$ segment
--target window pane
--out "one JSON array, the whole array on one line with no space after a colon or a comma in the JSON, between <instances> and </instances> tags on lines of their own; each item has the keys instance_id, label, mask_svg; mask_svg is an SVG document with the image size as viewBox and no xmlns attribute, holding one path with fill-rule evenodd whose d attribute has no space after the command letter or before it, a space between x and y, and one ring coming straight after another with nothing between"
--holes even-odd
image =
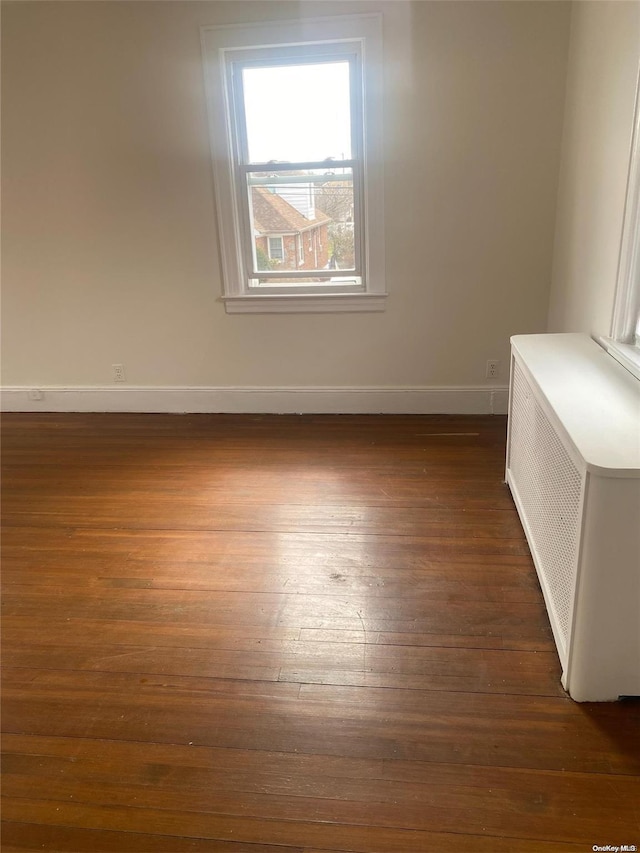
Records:
<instances>
[{"instance_id":1,"label":"window pane","mask_svg":"<svg viewBox=\"0 0 640 853\"><path fill-rule=\"evenodd\" d=\"M273 161L301 162L351 158L351 133L349 69L349 61L276 66L244 67L243 72L244 101L249 157L249 162L259 163Z\"/></svg>"},{"instance_id":2,"label":"window pane","mask_svg":"<svg viewBox=\"0 0 640 853\"><path fill-rule=\"evenodd\" d=\"M297 171L251 172L248 176L251 219L254 238L255 269L268 271L325 270L335 273L356 269L353 177L351 169L338 169L330 172L320 171ZM276 257L273 251L273 240L281 241L281 257Z\"/></svg>"},{"instance_id":3,"label":"window pane","mask_svg":"<svg viewBox=\"0 0 640 853\"><path fill-rule=\"evenodd\" d=\"M269 258L281 261L283 258L283 241L281 237L268 237Z\"/></svg>"}]
</instances>

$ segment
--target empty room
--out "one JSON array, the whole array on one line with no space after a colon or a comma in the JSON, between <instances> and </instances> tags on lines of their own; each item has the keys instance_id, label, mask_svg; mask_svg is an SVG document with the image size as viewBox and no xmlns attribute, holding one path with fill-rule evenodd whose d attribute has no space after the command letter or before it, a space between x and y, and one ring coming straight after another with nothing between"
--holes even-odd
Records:
<instances>
[{"instance_id":1,"label":"empty room","mask_svg":"<svg viewBox=\"0 0 640 853\"><path fill-rule=\"evenodd\" d=\"M2 851L286 853L578 853L638 850L640 835L640 8L639 0L308 0L2 0Z\"/></svg>"}]
</instances>

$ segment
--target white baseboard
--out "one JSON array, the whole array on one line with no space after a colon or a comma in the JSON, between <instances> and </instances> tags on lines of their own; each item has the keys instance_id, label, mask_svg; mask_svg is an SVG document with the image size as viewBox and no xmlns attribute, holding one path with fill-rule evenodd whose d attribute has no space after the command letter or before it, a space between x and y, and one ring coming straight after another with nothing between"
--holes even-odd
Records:
<instances>
[{"instance_id":1,"label":"white baseboard","mask_svg":"<svg viewBox=\"0 0 640 853\"><path fill-rule=\"evenodd\" d=\"M2 410L6 412L129 412L152 413L326 413L441 414L503 414L507 412L508 391L506 387L211 387L105 386L101 387L21 386L7 386L1 389ZM41 392L42 400L32 400L34 390Z\"/></svg>"}]
</instances>

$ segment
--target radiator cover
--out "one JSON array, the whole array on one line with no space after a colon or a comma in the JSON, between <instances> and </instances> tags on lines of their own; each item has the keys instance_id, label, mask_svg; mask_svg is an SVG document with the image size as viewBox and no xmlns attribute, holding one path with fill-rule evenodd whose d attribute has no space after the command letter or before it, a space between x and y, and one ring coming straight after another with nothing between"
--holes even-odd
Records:
<instances>
[{"instance_id":1,"label":"radiator cover","mask_svg":"<svg viewBox=\"0 0 640 853\"><path fill-rule=\"evenodd\" d=\"M539 335L513 337L506 478L512 491L540 581L563 671L563 684L572 697L580 701L610 700L640 692L640 383L609 357L595 342L582 335Z\"/></svg>"}]
</instances>

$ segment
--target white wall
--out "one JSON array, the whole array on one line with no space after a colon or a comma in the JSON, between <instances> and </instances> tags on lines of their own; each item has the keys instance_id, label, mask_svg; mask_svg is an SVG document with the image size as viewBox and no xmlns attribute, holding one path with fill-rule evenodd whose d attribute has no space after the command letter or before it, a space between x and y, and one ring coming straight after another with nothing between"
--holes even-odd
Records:
<instances>
[{"instance_id":1,"label":"white wall","mask_svg":"<svg viewBox=\"0 0 640 853\"><path fill-rule=\"evenodd\" d=\"M510 334L544 331L547 316L570 12L568 4L536 2L297 3L267 2L21 2L3 4L3 257L4 385L111 385L111 363L124 362L129 383L140 385L275 385L328 386L485 385L485 360L502 358L505 384ZM383 10L385 22L386 201L388 309L384 314L228 316L219 300L221 289L198 26L297 15Z\"/></svg>"},{"instance_id":2,"label":"white wall","mask_svg":"<svg viewBox=\"0 0 640 853\"><path fill-rule=\"evenodd\" d=\"M549 331L578 331L599 335L609 335L613 308L633 122L634 100L640 57L640 2L579 2L574 4L572 15L561 172L549 323Z\"/></svg>"}]
</instances>

